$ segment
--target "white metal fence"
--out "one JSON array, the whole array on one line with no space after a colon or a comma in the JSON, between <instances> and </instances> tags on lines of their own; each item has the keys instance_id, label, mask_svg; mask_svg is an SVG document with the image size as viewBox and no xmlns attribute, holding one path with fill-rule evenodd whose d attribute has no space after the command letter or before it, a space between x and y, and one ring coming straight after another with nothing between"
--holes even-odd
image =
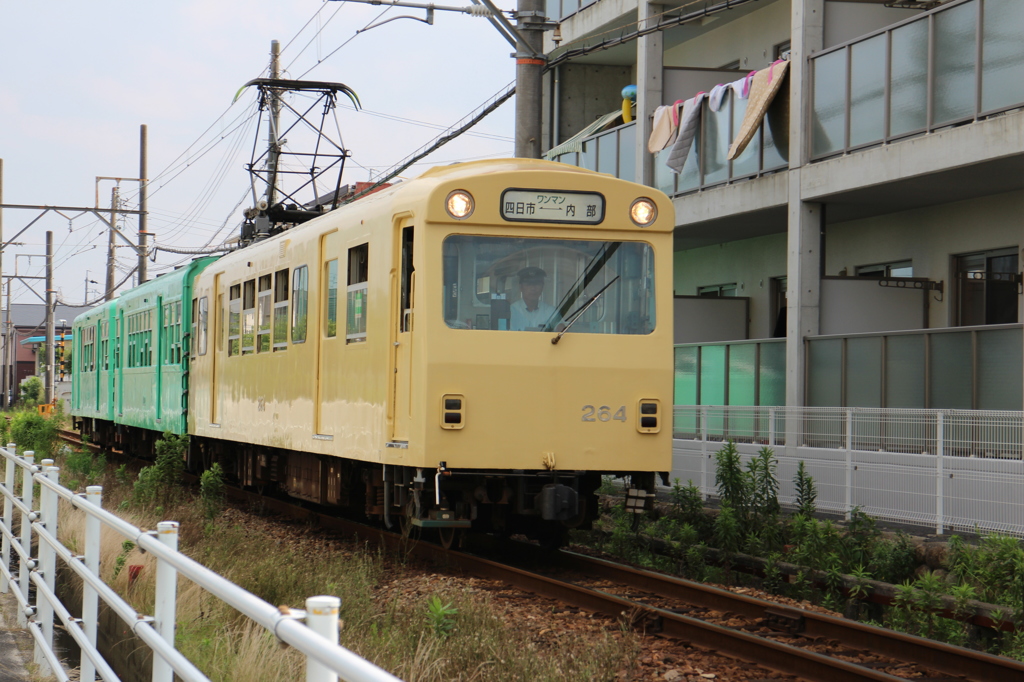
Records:
<instances>
[{"instance_id":1,"label":"white metal fence","mask_svg":"<svg viewBox=\"0 0 1024 682\"><path fill-rule=\"evenodd\" d=\"M55 614L81 649L80 681L95 682L97 675L107 682L120 680L96 648L99 599L103 600L153 652L153 682L172 682L175 676L185 682L209 682L207 677L174 648L177 579L179 573L237 610L306 656L306 682L334 682L340 678L354 682L394 682L399 679L338 645L339 599L330 595L307 598L305 611L293 610L288 615L177 551L178 523L171 521L160 522L156 531L143 531L102 509L102 487L92 485L83 496L59 486L59 470L50 459L35 465L31 450L17 457L15 443L0 449L0 455L7 463L3 487L2 556L0 568L0 592L12 591L20 606L19 625L28 628L35 641L34 656L42 675L52 675L62 682L70 677L53 651ZM100 539L104 528L128 539L157 558L154 616L140 615L99 577ZM58 505L61 498L86 516L84 556L76 556L57 540ZM54 582L59 557L83 582L82 619L74 618L56 596ZM34 482L40 485L40 501L33 500ZM20 533L15 529L14 516L20 516ZM17 570L12 569L12 552L17 555ZM37 556L32 555L33 541L37 546Z\"/></svg>"},{"instance_id":2,"label":"white metal fence","mask_svg":"<svg viewBox=\"0 0 1024 682\"><path fill-rule=\"evenodd\" d=\"M1024 537L1024 457L1022 451L1024 412L1010 411L710 406L676 406L674 413L675 440L672 476L685 483L691 479L707 495L715 494L715 452L731 439L746 462L765 446L771 447L777 456L781 503L795 502L794 475L801 460L816 483L820 510L847 513L856 505L877 518L934 527L939 534L947 530L996 531Z\"/></svg>"}]
</instances>

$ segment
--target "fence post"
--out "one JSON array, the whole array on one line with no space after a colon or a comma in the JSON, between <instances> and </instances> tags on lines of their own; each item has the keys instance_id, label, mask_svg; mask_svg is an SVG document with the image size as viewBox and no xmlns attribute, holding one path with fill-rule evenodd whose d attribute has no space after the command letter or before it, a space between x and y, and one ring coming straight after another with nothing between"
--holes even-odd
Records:
<instances>
[{"instance_id":1,"label":"fence post","mask_svg":"<svg viewBox=\"0 0 1024 682\"><path fill-rule=\"evenodd\" d=\"M15 463L13 459L16 454L16 443L8 443L7 447L10 456L6 457L5 484L8 495L4 495L3 516L3 524L5 529L10 532L13 528L13 502L10 496L14 494L15 478ZM10 555L11 549L10 540L5 533L2 540L2 561L5 568L10 571ZM7 594L9 590L9 582L5 574L0 573L0 592Z\"/></svg>"},{"instance_id":2,"label":"fence post","mask_svg":"<svg viewBox=\"0 0 1024 682\"><path fill-rule=\"evenodd\" d=\"M341 602L340 598L332 596L315 596L306 599L306 622L308 627L333 645L337 645L339 641L338 621ZM306 682L337 682L338 676L327 667L307 656Z\"/></svg>"},{"instance_id":3,"label":"fence post","mask_svg":"<svg viewBox=\"0 0 1024 682\"><path fill-rule=\"evenodd\" d=\"M701 406L699 413L701 441L701 489L703 497L705 500L709 497L707 476L708 460L707 410L706 406Z\"/></svg>"},{"instance_id":4,"label":"fence post","mask_svg":"<svg viewBox=\"0 0 1024 682\"><path fill-rule=\"evenodd\" d=\"M852 509L853 493L853 470L852 459L853 437L853 411L849 409L846 411L845 458L846 477L845 504L845 518L848 522L852 517L851 513Z\"/></svg>"},{"instance_id":5,"label":"fence post","mask_svg":"<svg viewBox=\"0 0 1024 682\"><path fill-rule=\"evenodd\" d=\"M175 642L177 570L167 562L158 558L156 572L156 591L154 615L156 630L165 641L173 647ZM174 552L178 550L178 523L173 521L164 521L157 524L158 540ZM153 655L153 682L173 682L173 670L169 663L164 660L158 655Z\"/></svg>"},{"instance_id":6,"label":"fence post","mask_svg":"<svg viewBox=\"0 0 1024 682\"><path fill-rule=\"evenodd\" d=\"M768 414L769 423L768 428L768 445L772 447L776 445L775 423L776 415L774 407L769 407Z\"/></svg>"},{"instance_id":7,"label":"fence post","mask_svg":"<svg viewBox=\"0 0 1024 682\"><path fill-rule=\"evenodd\" d=\"M102 523L99 519L86 513L85 526L85 537L84 562L87 570L98 577L99 571ZM96 590L87 583L83 583L82 624L88 642L95 648L97 642L98 596ZM80 672L80 682L95 682L95 666L83 650L81 655ZM102 508L102 486L89 486L86 490L86 501L94 505L98 508Z\"/></svg>"},{"instance_id":8,"label":"fence post","mask_svg":"<svg viewBox=\"0 0 1024 682\"><path fill-rule=\"evenodd\" d=\"M47 486L41 486L40 503L40 523L53 537L57 537L57 516L59 496ZM55 595L56 554L55 549L48 543L40 539L37 548L39 564L39 570L48 589ZM45 645L49 651L53 651L53 631L54 609L48 599L39 595L37 590L36 601L36 618L40 625ZM43 459L41 463L41 472L52 482L59 483L59 468L55 467L53 459ZM36 662L39 666L41 675L45 677L51 675L50 665L42 649L36 646Z\"/></svg>"},{"instance_id":9,"label":"fence post","mask_svg":"<svg viewBox=\"0 0 1024 682\"><path fill-rule=\"evenodd\" d=\"M944 453L944 414L938 411L937 415L936 438L936 533L942 536L944 525L944 463L943 459Z\"/></svg>"},{"instance_id":10,"label":"fence post","mask_svg":"<svg viewBox=\"0 0 1024 682\"><path fill-rule=\"evenodd\" d=\"M18 583L25 603L29 602L30 572L35 566L35 562L27 559L20 554ZM25 507L31 510L33 506L33 480L34 466L27 466L23 471L21 494L21 500ZM32 531L31 526L33 514L27 514L21 513L21 544L26 555L31 551L32 541ZM27 627L28 620L24 609L19 609L18 622L20 628ZM34 461L34 451L24 451L23 458L27 464L32 465Z\"/></svg>"}]
</instances>

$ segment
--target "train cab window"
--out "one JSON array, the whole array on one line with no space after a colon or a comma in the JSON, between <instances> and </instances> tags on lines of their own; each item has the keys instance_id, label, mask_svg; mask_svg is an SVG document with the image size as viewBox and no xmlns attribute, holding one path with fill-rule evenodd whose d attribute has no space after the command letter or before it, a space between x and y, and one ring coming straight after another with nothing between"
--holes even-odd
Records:
<instances>
[{"instance_id":1,"label":"train cab window","mask_svg":"<svg viewBox=\"0 0 1024 682\"><path fill-rule=\"evenodd\" d=\"M288 336L288 304L289 282L289 269L284 269L275 273L274 286L273 337L273 348L275 352L287 349Z\"/></svg>"},{"instance_id":2,"label":"train cab window","mask_svg":"<svg viewBox=\"0 0 1024 682\"><path fill-rule=\"evenodd\" d=\"M442 254L445 261L443 289L445 300L442 308L447 326L456 329L485 329L501 331L559 331L565 329L570 333L626 334L650 334L656 327L654 287L654 251L648 243L557 239L534 239L453 235L445 240ZM458 273L475 276L475 286L457 287Z\"/></svg>"},{"instance_id":3,"label":"train cab window","mask_svg":"<svg viewBox=\"0 0 1024 682\"><path fill-rule=\"evenodd\" d=\"M365 342L367 337L366 312L368 285L368 244L363 244L352 248L348 252L348 262L346 332L346 343L352 343Z\"/></svg>"},{"instance_id":4,"label":"train cab window","mask_svg":"<svg viewBox=\"0 0 1024 682\"><path fill-rule=\"evenodd\" d=\"M272 291L272 278L270 274L259 277L258 282L259 291L258 296L257 327L257 352L270 352L271 348Z\"/></svg>"},{"instance_id":5,"label":"train cab window","mask_svg":"<svg viewBox=\"0 0 1024 682\"><path fill-rule=\"evenodd\" d=\"M240 355L241 329L241 285L236 284L230 287L229 296L228 325L227 333L228 335L228 356Z\"/></svg>"},{"instance_id":6,"label":"train cab window","mask_svg":"<svg viewBox=\"0 0 1024 682\"><path fill-rule=\"evenodd\" d=\"M414 227L406 227L402 229L401 273L401 292L400 309L401 313L400 330L404 332L412 332L415 279L415 269L413 263Z\"/></svg>"},{"instance_id":7,"label":"train cab window","mask_svg":"<svg viewBox=\"0 0 1024 682\"><path fill-rule=\"evenodd\" d=\"M305 342L307 333L308 309L308 266L302 266L294 270L292 281L292 329L291 338L293 344Z\"/></svg>"},{"instance_id":8,"label":"train cab window","mask_svg":"<svg viewBox=\"0 0 1024 682\"><path fill-rule=\"evenodd\" d=\"M208 325L208 312L209 306L207 297L204 296L199 299L198 306L198 332L196 338L197 351L200 356L205 355L207 351Z\"/></svg>"},{"instance_id":9,"label":"train cab window","mask_svg":"<svg viewBox=\"0 0 1024 682\"><path fill-rule=\"evenodd\" d=\"M242 313L242 327L241 350L242 355L254 353L255 347L256 298L256 280L249 280L244 283L243 288Z\"/></svg>"},{"instance_id":10,"label":"train cab window","mask_svg":"<svg viewBox=\"0 0 1024 682\"><path fill-rule=\"evenodd\" d=\"M326 337L332 338L337 336L337 310L338 280L338 259L333 259L325 264L324 280L326 283L326 295L324 298L324 330Z\"/></svg>"}]
</instances>

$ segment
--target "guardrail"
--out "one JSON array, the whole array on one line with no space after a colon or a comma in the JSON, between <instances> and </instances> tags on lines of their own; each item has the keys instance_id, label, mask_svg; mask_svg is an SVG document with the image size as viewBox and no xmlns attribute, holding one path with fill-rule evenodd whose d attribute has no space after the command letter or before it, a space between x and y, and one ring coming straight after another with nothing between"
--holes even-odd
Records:
<instances>
[{"instance_id":1,"label":"guardrail","mask_svg":"<svg viewBox=\"0 0 1024 682\"><path fill-rule=\"evenodd\" d=\"M1009 411L786 407L676 406L674 412L674 456L672 476L684 482L691 480L707 495L716 494L714 454L728 441L733 441L745 462L766 445L774 450L778 461L780 501L793 504L796 494L793 478L801 460L818 487L818 509L847 514L856 506L878 518L934 527L939 534L950 528L970 532L980 529L1024 536L1024 454L1022 450L1024 411Z\"/></svg>"},{"instance_id":2,"label":"guardrail","mask_svg":"<svg viewBox=\"0 0 1024 682\"><path fill-rule=\"evenodd\" d=\"M18 626L27 627L35 640L34 657L42 676L52 675L62 682L70 678L54 651L54 618L55 614L81 649L80 681L94 682L97 674L107 682L120 680L96 647L99 599L109 606L153 652L153 682L172 682L176 677L185 682L209 682L208 678L174 647L177 579L180 573L305 655L307 682L334 682L340 678L354 682L394 682L399 679L338 645L339 597L317 596L306 599L306 611L293 610L287 614L177 551L178 522L166 521L159 523L156 531L144 531L102 509L102 486L90 486L83 496L59 485L59 470L49 458L36 465L32 450L17 456L14 442L0 452L7 465L0 492L4 497L0 575L0 592L12 591L19 604ZM99 577L100 540L103 527L116 532L156 558L156 597L153 616L139 614ZM57 540L58 507L61 499L86 515L84 556L75 555ZM83 582L82 619L72 617L67 607L56 597L54 581L59 557ZM36 509L33 484L39 484L41 495ZM20 535L14 531L15 512L20 516ZM12 552L18 556L18 571L11 569ZM38 557L31 554L34 539L38 544ZM21 469L20 488L16 490L17 470ZM29 586L35 586L34 601Z\"/></svg>"}]
</instances>

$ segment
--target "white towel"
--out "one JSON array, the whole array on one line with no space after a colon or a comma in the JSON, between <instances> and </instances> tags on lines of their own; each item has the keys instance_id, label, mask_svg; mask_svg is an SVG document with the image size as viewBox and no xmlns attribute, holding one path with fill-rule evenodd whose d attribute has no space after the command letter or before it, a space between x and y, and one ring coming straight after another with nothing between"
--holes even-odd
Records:
<instances>
[{"instance_id":1,"label":"white towel","mask_svg":"<svg viewBox=\"0 0 1024 682\"><path fill-rule=\"evenodd\" d=\"M648 143L648 149L653 154L660 152L667 147L672 144L676 136L678 129L674 123L672 113L673 105L658 106L653 114L652 131Z\"/></svg>"},{"instance_id":2,"label":"white towel","mask_svg":"<svg viewBox=\"0 0 1024 682\"><path fill-rule=\"evenodd\" d=\"M728 85L734 92L736 97L740 99L747 99L749 93L745 91L748 77L746 76L733 82Z\"/></svg>"},{"instance_id":3,"label":"white towel","mask_svg":"<svg viewBox=\"0 0 1024 682\"><path fill-rule=\"evenodd\" d=\"M706 93L700 93L694 97L685 101L679 127L678 135L667 160L666 165L677 174L681 172L685 164L692 143L698 129L700 121L701 105Z\"/></svg>"},{"instance_id":4,"label":"white towel","mask_svg":"<svg viewBox=\"0 0 1024 682\"><path fill-rule=\"evenodd\" d=\"M722 84L717 84L710 92L708 96L709 104L709 108L714 112L718 112L720 108L723 99L730 85Z\"/></svg>"}]
</instances>

